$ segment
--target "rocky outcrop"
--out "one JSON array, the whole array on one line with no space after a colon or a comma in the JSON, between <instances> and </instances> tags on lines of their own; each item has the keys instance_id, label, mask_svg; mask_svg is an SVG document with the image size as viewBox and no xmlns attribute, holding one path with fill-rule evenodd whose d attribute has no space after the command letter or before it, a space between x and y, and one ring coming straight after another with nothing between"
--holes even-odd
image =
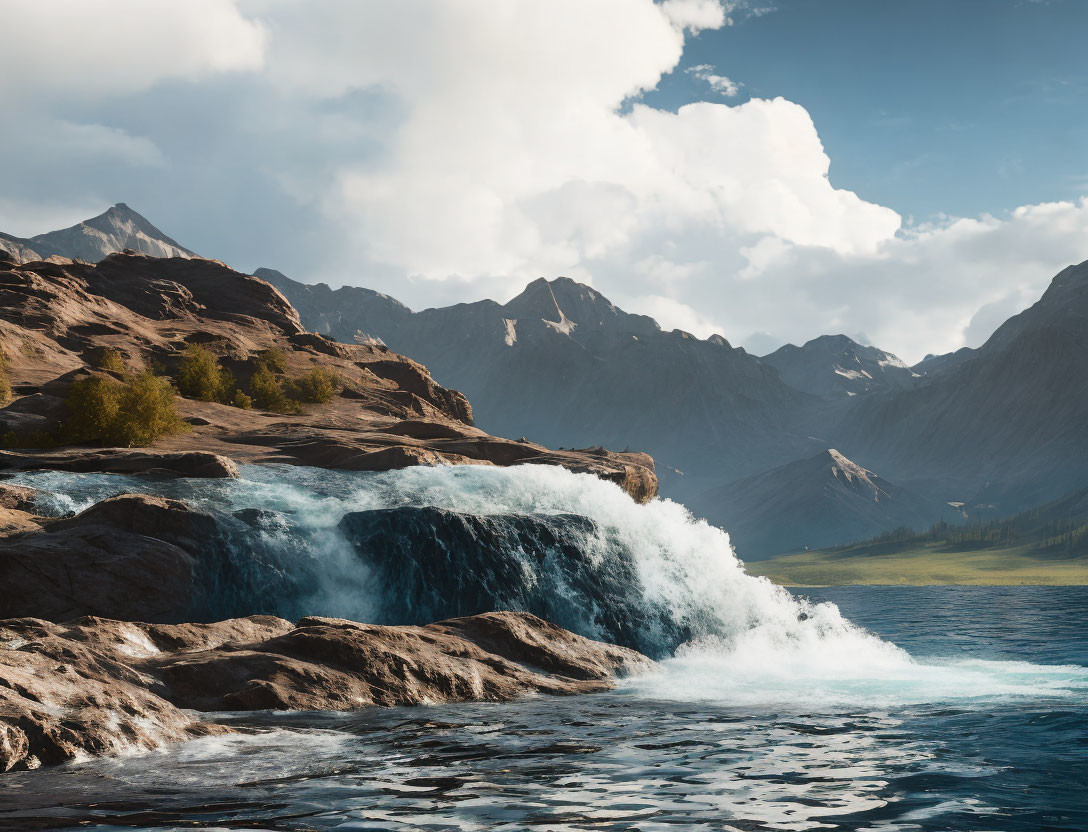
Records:
<instances>
[{"instance_id":1,"label":"rocky outcrop","mask_svg":"<svg viewBox=\"0 0 1088 832\"><path fill-rule=\"evenodd\" d=\"M425 367L377 343L343 344L303 330L296 311L276 288L257 278L240 274L219 263L195 258L157 259L135 254L111 254L96 264L0 261L0 331L17 399L0 410L0 431L30 438L47 431L65 416L65 399L70 382L94 371L105 349L117 350L128 369L155 367L167 374L176 370L185 350L194 343L213 351L242 384L254 373L253 358L271 347L283 351L286 373L298 376L318 366L335 374L343 385L334 400L299 413L271 413L179 398L177 407L192 429L158 443L153 454L111 450L21 451L0 456L0 469L58 468L63 470L168 473L183 476L231 476L231 460L325 466L350 470L384 470L422 464L554 464L610 479L642 502L657 494L653 461L645 454L550 450L539 444L501 439L473 427L473 411L463 393L438 385Z\"/></svg>"},{"instance_id":2,"label":"rocky outcrop","mask_svg":"<svg viewBox=\"0 0 1088 832\"><path fill-rule=\"evenodd\" d=\"M202 606L199 564L217 534L214 520L177 501L141 495L122 495L102 501L72 518L52 520L41 519L0 540L0 585L9 589L0 594L0 618L31 616L59 621L86 614L156 621L179 621Z\"/></svg>"},{"instance_id":3,"label":"rocky outcrop","mask_svg":"<svg viewBox=\"0 0 1088 832\"><path fill-rule=\"evenodd\" d=\"M373 705L406 705L483 700L502 702L532 693L573 694L608 689L616 676L647 670L652 663L637 652L584 639L528 614L494 613L419 627L388 627L327 618L306 618L295 623L263 615L208 624L160 625L84 617L61 625L31 618L0 621L0 771L54 764L86 755L155 748L170 742L231 730L190 709L206 712L266 709L356 709Z\"/></svg>"},{"instance_id":4,"label":"rocky outcrop","mask_svg":"<svg viewBox=\"0 0 1088 832\"><path fill-rule=\"evenodd\" d=\"M350 513L338 525L369 569L382 593L375 600L374 619L391 623L422 623L440 618L470 615L494 609L516 609L531 612L566 628L659 657L691 637L668 609L648 604L636 564L624 548L596 544L606 533L588 518L574 514L546 515L505 514L480 516L430 507L407 506Z\"/></svg>"},{"instance_id":5,"label":"rocky outcrop","mask_svg":"<svg viewBox=\"0 0 1088 832\"><path fill-rule=\"evenodd\" d=\"M0 471L38 469L65 471L81 473L95 472L202 478L237 478L238 469L234 461L223 455L200 451L180 452L152 452L123 449L80 449L61 451L24 452L0 451Z\"/></svg>"}]
</instances>

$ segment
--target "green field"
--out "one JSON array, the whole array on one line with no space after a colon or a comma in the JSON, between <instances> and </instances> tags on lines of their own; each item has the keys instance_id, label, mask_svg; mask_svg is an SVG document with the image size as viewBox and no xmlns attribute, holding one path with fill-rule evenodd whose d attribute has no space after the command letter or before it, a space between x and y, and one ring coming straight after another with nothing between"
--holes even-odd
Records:
<instances>
[{"instance_id":1,"label":"green field","mask_svg":"<svg viewBox=\"0 0 1088 832\"><path fill-rule=\"evenodd\" d=\"M862 585L931 585L950 584L975 585L1088 585L1088 553L1077 556L1052 556L1040 553L1036 544L956 551L941 542L931 542L900 549L892 545L861 545L846 549L805 552L746 564L748 573L766 576L778 584L794 586Z\"/></svg>"},{"instance_id":2,"label":"green field","mask_svg":"<svg viewBox=\"0 0 1088 832\"><path fill-rule=\"evenodd\" d=\"M1080 489L1052 502L1006 518L958 523L941 522L922 532L903 528L848 545L786 555L747 564L748 573L765 576L779 584L797 586L872 585L1088 585L1088 489Z\"/></svg>"}]
</instances>

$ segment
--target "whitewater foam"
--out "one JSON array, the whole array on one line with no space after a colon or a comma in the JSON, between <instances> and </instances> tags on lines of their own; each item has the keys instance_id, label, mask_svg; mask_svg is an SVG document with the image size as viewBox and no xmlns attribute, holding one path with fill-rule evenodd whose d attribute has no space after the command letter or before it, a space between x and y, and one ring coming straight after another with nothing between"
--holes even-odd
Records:
<instances>
[{"instance_id":1,"label":"whitewater foam","mask_svg":"<svg viewBox=\"0 0 1088 832\"><path fill-rule=\"evenodd\" d=\"M529 465L502 469L482 466L420 467L384 473L342 472L292 467L243 466L241 480L152 480L124 476L46 472L20 475L15 481L50 492L44 500L56 511L68 505L83 507L122 491L164 494L226 518L251 509L275 513L273 521L254 524L236 548L236 557L253 557L299 588L292 600L280 590L261 597L274 608L256 610L286 615L321 614L368 620L381 589L337 526L347 513L404 506L429 506L466 515L552 517L575 514L591 519L595 531L582 540L588 564L618 551L632 562L641 584L643 604L667 611L692 638L653 674L624 682L624 689L644 697L742 702L789 702L815 707L860 703L892 704L999 696L1068 696L1088 691L1088 670L1010 662L915 660L904 650L849 622L832 603L811 603L743 570L725 532L693 517L683 506L661 498L640 506L614 484L552 466ZM548 568L518 552L508 552L530 569Z\"/></svg>"}]
</instances>

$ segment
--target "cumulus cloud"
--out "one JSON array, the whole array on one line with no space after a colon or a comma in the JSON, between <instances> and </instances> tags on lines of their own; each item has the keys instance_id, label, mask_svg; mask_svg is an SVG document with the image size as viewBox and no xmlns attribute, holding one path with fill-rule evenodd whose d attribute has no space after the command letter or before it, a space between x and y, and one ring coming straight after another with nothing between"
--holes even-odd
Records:
<instances>
[{"instance_id":1,"label":"cumulus cloud","mask_svg":"<svg viewBox=\"0 0 1088 832\"><path fill-rule=\"evenodd\" d=\"M665 0L661 4L661 9L669 20L676 26L687 29L693 33L703 29L716 29L726 24L730 20L726 16L726 10L720 0Z\"/></svg>"},{"instance_id":2,"label":"cumulus cloud","mask_svg":"<svg viewBox=\"0 0 1088 832\"><path fill-rule=\"evenodd\" d=\"M1082 202L1027 206L1000 217L946 218L932 225L905 227L897 212L834 185L817 128L806 109L785 99L697 102L669 112L643 104L642 95L679 68L688 38L765 10L718 0L503 0L400 0L396 3L270 0L82 0L11 0L4 16L21 33L0 56L0 102L19 107L21 127L0 134L0 155L21 161L0 198L0 226L95 200L130 202L188 246L247 268L270 264L304 279L372 286L418 307L488 296L506 300L536 276L566 275L590 282L621 305L704 336L714 331L754 349L834 331L866 332L876 344L911 358L981 340L1001 315L1030 301L1061 266L1087 256L1088 210ZM705 63L686 69L728 99L740 84Z\"/></svg>"},{"instance_id":3,"label":"cumulus cloud","mask_svg":"<svg viewBox=\"0 0 1088 832\"><path fill-rule=\"evenodd\" d=\"M2 13L7 37L0 53L0 102L53 94L66 99L89 94L131 92L147 89L163 79L177 77L195 79L224 71L257 69L263 63L264 31L260 23L244 17L232 0L122 0L6 0Z\"/></svg>"}]
</instances>

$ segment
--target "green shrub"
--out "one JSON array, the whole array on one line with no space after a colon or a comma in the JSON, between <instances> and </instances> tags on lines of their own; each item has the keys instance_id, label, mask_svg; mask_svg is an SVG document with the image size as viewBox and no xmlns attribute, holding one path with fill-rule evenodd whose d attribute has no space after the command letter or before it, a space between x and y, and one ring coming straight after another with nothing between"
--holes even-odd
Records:
<instances>
[{"instance_id":1,"label":"green shrub","mask_svg":"<svg viewBox=\"0 0 1088 832\"><path fill-rule=\"evenodd\" d=\"M196 344L188 347L182 359L177 377L178 388L182 395L208 402L231 403L236 387L236 383L232 374L220 365L217 357L210 351Z\"/></svg>"},{"instance_id":2,"label":"green shrub","mask_svg":"<svg viewBox=\"0 0 1088 832\"><path fill-rule=\"evenodd\" d=\"M113 444L127 447L149 445L158 438L185 430L188 426L178 415L175 409L173 388L168 379L154 376L147 371L126 379L120 391L117 415L110 431Z\"/></svg>"},{"instance_id":3,"label":"green shrub","mask_svg":"<svg viewBox=\"0 0 1088 832\"><path fill-rule=\"evenodd\" d=\"M322 404L330 401L333 397L339 381L335 373L325 368L318 367L311 370L299 377L285 381L283 385L286 395L301 402Z\"/></svg>"},{"instance_id":4,"label":"green shrub","mask_svg":"<svg viewBox=\"0 0 1088 832\"><path fill-rule=\"evenodd\" d=\"M276 348L270 348L263 351L258 355L257 360L258 364L263 366L273 373L279 375L285 374L287 369L286 355L282 349Z\"/></svg>"},{"instance_id":5,"label":"green shrub","mask_svg":"<svg viewBox=\"0 0 1088 832\"><path fill-rule=\"evenodd\" d=\"M80 443L105 440L112 432L119 412L121 383L103 377L93 376L71 383L66 402L69 415L62 425L61 434L65 442Z\"/></svg>"},{"instance_id":6,"label":"green shrub","mask_svg":"<svg viewBox=\"0 0 1088 832\"><path fill-rule=\"evenodd\" d=\"M262 362L250 380L250 393L253 402L259 407L266 410L282 413L298 412L298 403L289 400L280 381L272 371Z\"/></svg>"},{"instance_id":7,"label":"green shrub","mask_svg":"<svg viewBox=\"0 0 1088 832\"><path fill-rule=\"evenodd\" d=\"M0 349L0 406L6 405L10 401L12 392L8 370L8 360L4 352Z\"/></svg>"},{"instance_id":8,"label":"green shrub","mask_svg":"<svg viewBox=\"0 0 1088 832\"><path fill-rule=\"evenodd\" d=\"M103 370L121 375L125 374L126 370L122 355L118 350L111 348L107 348L102 353L99 359L98 364L99 368Z\"/></svg>"},{"instance_id":9,"label":"green shrub","mask_svg":"<svg viewBox=\"0 0 1088 832\"><path fill-rule=\"evenodd\" d=\"M247 410L252 409L253 399L248 395L239 390L235 390L231 403L234 406L241 409Z\"/></svg>"},{"instance_id":10,"label":"green shrub","mask_svg":"<svg viewBox=\"0 0 1088 832\"><path fill-rule=\"evenodd\" d=\"M7 448L31 448L36 449L56 447L58 443L56 435L48 431L39 429L26 433L17 434L13 429L6 432L0 437L0 447Z\"/></svg>"},{"instance_id":11,"label":"green shrub","mask_svg":"<svg viewBox=\"0 0 1088 832\"><path fill-rule=\"evenodd\" d=\"M182 431L188 427L177 414L174 402L174 390L167 379L145 372L127 377L122 382L100 377L92 377L72 382L67 399L68 417L61 426L60 437L68 443L99 442L105 444L127 447L147 445L161 437Z\"/></svg>"},{"instance_id":12,"label":"green shrub","mask_svg":"<svg viewBox=\"0 0 1088 832\"><path fill-rule=\"evenodd\" d=\"M263 409L279 413L300 413L302 403L322 404L331 401L340 382L336 374L325 368L315 368L295 378L285 378L287 359L282 349L272 348L263 351L252 360L256 368L249 382L249 391L252 403Z\"/></svg>"}]
</instances>

